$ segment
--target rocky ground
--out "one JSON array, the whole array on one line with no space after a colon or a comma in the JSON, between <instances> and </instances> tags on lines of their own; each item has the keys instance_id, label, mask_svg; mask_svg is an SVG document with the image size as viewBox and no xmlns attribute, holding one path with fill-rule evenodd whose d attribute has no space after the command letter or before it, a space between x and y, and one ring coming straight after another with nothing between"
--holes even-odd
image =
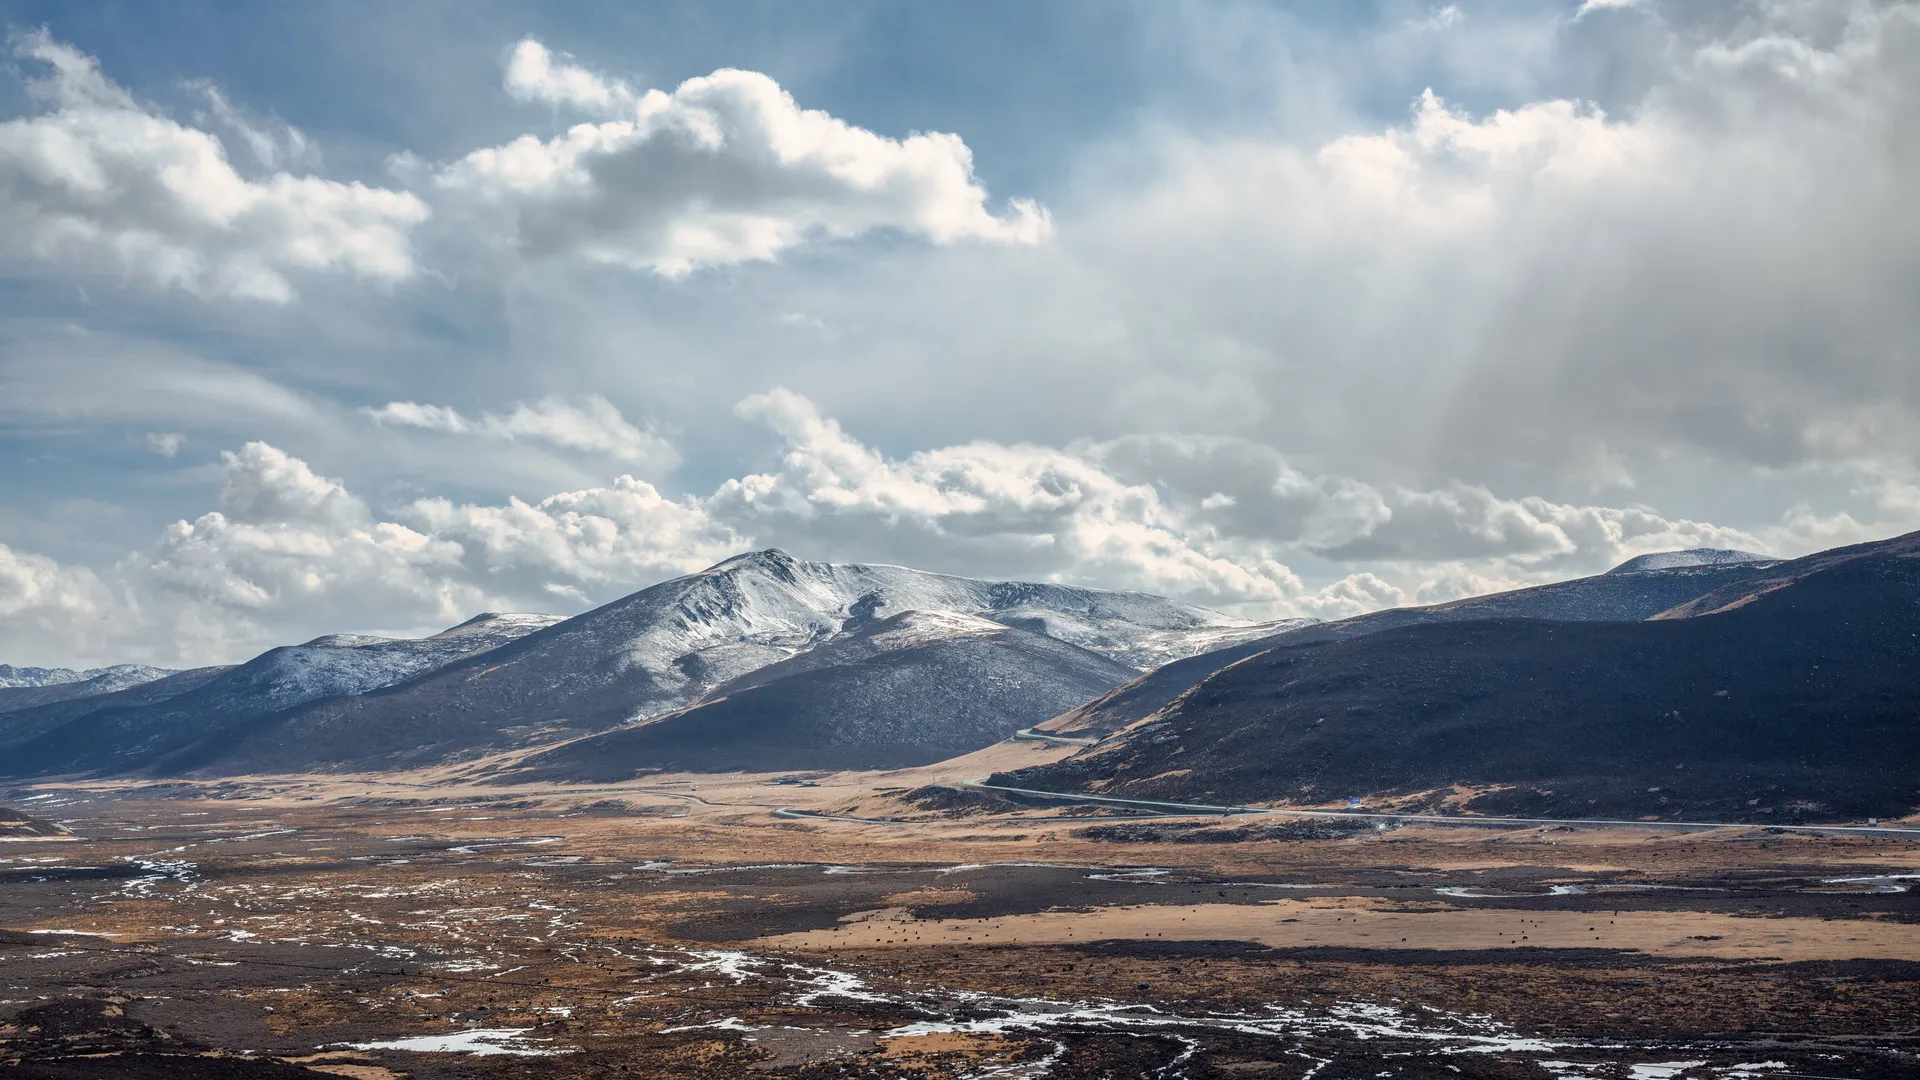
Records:
<instances>
[{"instance_id":1,"label":"rocky ground","mask_svg":"<svg viewBox=\"0 0 1920 1080\"><path fill-rule=\"evenodd\" d=\"M0 802L67 830L0 837L0 1063L27 1077L660 1077L1219 1078L1474 1077L1702 1080L1741 1077L1907 1077L1920 1069L1920 845L1894 839L1817 837L1755 829L1703 831L1424 828L1269 829L1168 818L1107 824L1053 807L973 806L950 812L907 799L928 777L666 777L611 788L481 787L434 779L262 779L209 786L72 785L0 792Z\"/></svg>"}]
</instances>

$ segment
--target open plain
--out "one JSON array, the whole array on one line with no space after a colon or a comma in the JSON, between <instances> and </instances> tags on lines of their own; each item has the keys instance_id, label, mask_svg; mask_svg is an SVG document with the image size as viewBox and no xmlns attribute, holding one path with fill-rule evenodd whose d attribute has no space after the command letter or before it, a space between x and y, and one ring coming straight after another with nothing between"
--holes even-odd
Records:
<instances>
[{"instance_id":1,"label":"open plain","mask_svg":"<svg viewBox=\"0 0 1920 1080\"><path fill-rule=\"evenodd\" d=\"M0 840L0 1060L18 1077L650 1077L1233 1078L1462 1077L1567 1078L1902 1077L1920 1072L1920 844L1898 834L1826 836L1771 829L1503 827L1151 815L1114 807L1020 804L935 785L1063 750L1014 742L941 767L885 773L662 776L598 787L488 784L482 771L351 777L260 777L211 783L68 783L16 788L5 804L65 827Z\"/></svg>"}]
</instances>

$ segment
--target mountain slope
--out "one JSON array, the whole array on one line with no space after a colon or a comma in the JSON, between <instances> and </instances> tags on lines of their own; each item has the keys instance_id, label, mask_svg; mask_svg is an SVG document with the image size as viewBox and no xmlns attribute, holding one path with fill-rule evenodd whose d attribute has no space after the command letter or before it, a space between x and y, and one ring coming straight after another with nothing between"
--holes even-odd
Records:
<instances>
[{"instance_id":1,"label":"mountain slope","mask_svg":"<svg viewBox=\"0 0 1920 1080\"><path fill-rule=\"evenodd\" d=\"M1164 707L1184 691L1223 668L1269 648L1359 637L1403 626L1469 622L1509 617L1563 621L1636 621L1651 618L1709 592L1758 579L1775 562L1743 553L1703 549L1639 557L1601 575L1427 606L1384 610L1333 622L1318 623L1169 663L1040 727L1062 734L1103 734L1116 731Z\"/></svg>"},{"instance_id":2,"label":"mountain slope","mask_svg":"<svg viewBox=\"0 0 1920 1080\"><path fill-rule=\"evenodd\" d=\"M317 700L360 695L489 650L559 621L554 615L486 614L436 635L420 639L395 639L335 634L299 645L273 649L240 666L206 670L203 678L156 699L151 691L168 691L177 676L113 694L0 716L0 738L7 739L3 768L13 775L98 769L146 763L160 756L229 736L234 725Z\"/></svg>"},{"instance_id":3,"label":"mountain slope","mask_svg":"<svg viewBox=\"0 0 1920 1080\"><path fill-rule=\"evenodd\" d=\"M324 700L250 722L191 759L193 768L218 771L406 767L575 737L680 710L709 698L737 679L859 633L872 623L910 611L983 619L1075 646L1132 669L1201 650L1220 640L1271 633L1274 624L1251 623L1166 598L1044 584L978 581L889 566L804 562L776 550L741 555L698 573L656 585L470 660L362 696Z\"/></svg>"},{"instance_id":4,"label":"mountain slope","mask_svg":"<svg viewBox=\"0 0 1920 1080\"><path fill-rule=\"evenodd\" d=\"M1201 680L1156 717L1063 762L1010 774L1019 786L1213 802L1285 801L1315 803L1351 795L1405 794L1463 785L1498 788L1467 803L1472 811L1568 817L1639 817L1782 821L1904 815L1920 800L1920 534L1772 567L1769 580L1782 582L1708 614L1628 623L1555 623L1515 620L1401 627L1361 637L1273 648Z\"/></svg>"},{"instance_id":5,"label":"mountain slope","mask_svg":"<svg viewBox=\"0 0 1920 1080\"><path fill-rule=\"evenodd\" d=\"M529 759L531 776L543 779L622 780L644 769L759 771L823 768L892 768L929 763L987 746L1125 680L1134 670L1115 660L1046 636L976 618L942 613L907 612L878 621L845 638L729 682L702 704L641 724L573 742Z\"/></svg>"}]
</instances>

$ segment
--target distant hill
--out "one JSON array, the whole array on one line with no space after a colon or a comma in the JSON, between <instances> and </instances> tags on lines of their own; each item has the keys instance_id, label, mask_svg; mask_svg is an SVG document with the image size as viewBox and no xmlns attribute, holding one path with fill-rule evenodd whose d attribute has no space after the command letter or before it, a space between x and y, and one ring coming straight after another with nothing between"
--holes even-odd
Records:
<instances>
[{"instance_id":1,"label":"distant hill","mask_svg":"<svg viewBox=\"0 0 1920 1080\"><path fill-rule=\"evenodd\" d=\"M53 836L65 834L67 830L56 824L32 817L18 810L0 807L0 838L9 837Z\"/></svg>"},{"instance_id":2,"label":"distant hill","mask_svg":"<svg viewBox=\"0 0 1920 1080\"><path fill-rule=\"evenodd\" d=\"M123 665L87 670L56 668L28 668L0 665L0 713L66 700L103 695L157 680L178 673L172 670L141 665Z\"/></svg>"},{"instance_id":3,"label":"distant hill","mask_svg":"<svg viewBox=\"0 0 1920 1080\"><path fill-rule=\"evenodd\" d=\"M82 670L63 668L24 667L0 664L0 689L18 689L39 688L109 679L119 680L122 686L161 677L172 672L167 670L139 665L118 665L110 667Z\"/></svg>"},{"instance_id":4,"label":"distant hill","mask_svg":"<svg viewBox=\"0 0 1920 1080\"><path fill-rule=\"evenodd\" d=\"M173 754L214 750L242 724L317 700L363 694L493 648L560 620L550 615L486 614L426 639L398 639L334 634L299 645L273 649L242 665L183 673L118 692L0 714L0 738L10 744L0 751L0 769L14 775L107 770L150 765Z\"/></svg>"},{"instance_id":5,"label":"distant hill","mask_svg":"<svg viewBox=\"0 0 1920 1080\"><path fill-rule=\"evenodd\" d=\"M1221 803L1320 803L1353 795L1387 797L1467 785L1469 811L1561 817L1645 817L1774 822L1901 816L1920 806L1920 533L1744 571L1653 619L1634 622L1556 622L1504 618L1401 626L1369 634L1280 644L1200 679L1158 714L1068 759L1005 776L1018 786Z\"/></svg>"}]
</instances>

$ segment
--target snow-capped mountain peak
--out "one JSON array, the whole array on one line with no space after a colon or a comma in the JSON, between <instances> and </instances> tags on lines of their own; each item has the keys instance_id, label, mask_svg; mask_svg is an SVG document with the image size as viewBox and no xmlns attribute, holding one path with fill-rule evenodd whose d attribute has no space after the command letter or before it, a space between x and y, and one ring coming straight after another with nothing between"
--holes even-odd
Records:
<instances>
[{"instance_id":1,"label":"snow-capped mountain peak","mask_svg":"<svg viewBox=\"0 0 1920 1080\"><path fill-rule=\"evenodd\" d=\"M1051 584L985 581L926 572L893 565L810 562L770 548L736 556L698 573L658 585L580 618L606 624L603 632L625 636L629 662L669 684L686 681L689 655L701 655L707 676L731 677L855 631L865 624L909 612L921 613L914 633L929 634L938 626L975 634L980 620L1054 637L1142 669L1231 641L1267 635L1295 624L1256 623L1167 598Z\"/></svg>"}]
</instances>

